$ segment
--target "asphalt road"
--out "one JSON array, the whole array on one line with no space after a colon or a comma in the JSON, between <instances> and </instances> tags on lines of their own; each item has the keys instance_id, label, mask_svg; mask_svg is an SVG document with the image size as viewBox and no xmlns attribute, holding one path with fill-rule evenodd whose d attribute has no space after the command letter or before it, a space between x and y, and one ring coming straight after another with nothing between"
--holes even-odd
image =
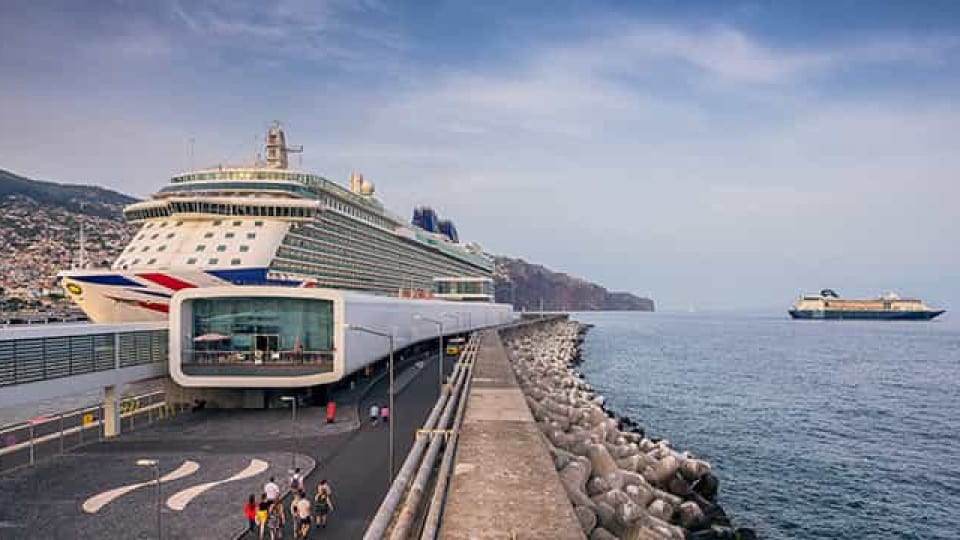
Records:
<instances>
[{"instance_id":1,"label":"asphalt road","mask_svg":"<svg viewBox=\"0 0 960 540\"><path fill-rule=\"evenodd\" d=\"M216 482L216 486L200 494L181 512L162 507L164 538L216 539L235 538L247 527L242 508L248 494L258 494L269 476L276 476L278 483L284 484L295 452L298 465L315 461L315 467L306 480L306 487L311 496L322 477L332 484L334 507L326 529L312 532L310 538L359 538L388 490L388 427L381 422L375 427L366 422L357 428L358 418L353 408L342 402L337 424L326 425L322 408L298 409L299 437L290 437L294 427L286 410L242 411L199 411L108 441L88 445L38 465L0 474L0 538L156 538L156 493L152 486L145 486L113 500L94 515L83 511L81 505L90 497L113 488L150 480L153 473L133 463L143 456L160 459L162 476L191 460L200 468L189 476L161 484L162 498L203 483ZM396 468L400 466L438 394L436 356L427 353L421 367L408 367L397 379L409 380L397 397L393 420L396 424ZM373 386L359 409L365 412L371 403L386 404L388 382L385 377ZM246 468L254 459L268 463L267 469L236 481L223 482ZM284 538L293 538L289 526ZM350 394L355 402L360 389ZM454 360L446 359L448 371Z\"/></svg>"},{"instance_id":2,"label":"asphalt road","mask_svg":"<svg viewBox=\"0 0 960 540\"><path fill-rule=\"evenodd\" d=\"M388 448L389 444L389 428L381 422L374 426L365 417L370 405L387 403L387 379L375 386L361 405L362 427L333 443L329 437L318 437L307 440L300 450L317 460L317 466L306 480L307 493L312 497L321 479L327 479L333 490L334 509L330 514L327 527L321 530L314 528L308 538L339 539L356 539L361 537L389 488ZM396 422L395 455L395 470L399 470L414 441L415 431L422 426L438 396L438 379L435 355L428 355L419 371L395 399L395 410L392 421ZM447 356L444 370L449 373L456 359ZM292 529L288 526L283 538L292 538ZM245 538L256 538L253 534Z\"/></svg>"}]
</instances>

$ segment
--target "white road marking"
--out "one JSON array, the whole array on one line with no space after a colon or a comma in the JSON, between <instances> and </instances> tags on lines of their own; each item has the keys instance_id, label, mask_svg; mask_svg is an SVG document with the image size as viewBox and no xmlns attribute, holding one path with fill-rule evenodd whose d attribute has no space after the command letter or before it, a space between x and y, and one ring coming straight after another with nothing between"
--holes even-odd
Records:
<instances>
[{"instance_id":1,"label":"white road marking","mask_svg":"<svg viewBox=\"0 0 960 540\"><path fill-rule=\"evenodd\" d=\"M120 487L103 492L88 498L82 505L83 510L88 513L97 513L103 506L124 495L139 488L157 484L154 480ZM188 460L175 470L160 478L161 483L173 481L194 474L199 468L199 464L193 461Z\"/></svg>"},{"instance_id":2,"label":"white road marking","mask_svg":"<svg viewBox=\"0 0 960 540\"><path fill-rule=\"evenodd\" d=\"M193 499L208 490L219 485L256 476L267 470L269 466L267 462L257 459L252 459L247 467L238 473L226 479L197 485L183 490L176 493L167 499L166 505L173 510L180 511L184 509Z\"/></svg>"}]
</instances>

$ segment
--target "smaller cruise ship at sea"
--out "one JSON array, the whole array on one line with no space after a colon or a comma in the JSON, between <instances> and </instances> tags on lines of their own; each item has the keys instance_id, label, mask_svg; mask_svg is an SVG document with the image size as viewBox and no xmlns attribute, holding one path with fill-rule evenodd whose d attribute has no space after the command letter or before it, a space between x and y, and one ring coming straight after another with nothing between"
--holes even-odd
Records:
<instances>
[{"instance_id":1,"label":"smaller cruise ship at sea","mask_svg":"<svg viewBox=\"0 0 960 540\"><path fill-rule=\"evenodd\" d=\"M824 289L814 295L803 295L796 301L788 312L793 319L856 319L879 320L930 320L940 315L946 311L930 308L919 299L903 298L894 293L887 293L876 299L843 299L833 289Z\"/></svg>"}]
</instances>

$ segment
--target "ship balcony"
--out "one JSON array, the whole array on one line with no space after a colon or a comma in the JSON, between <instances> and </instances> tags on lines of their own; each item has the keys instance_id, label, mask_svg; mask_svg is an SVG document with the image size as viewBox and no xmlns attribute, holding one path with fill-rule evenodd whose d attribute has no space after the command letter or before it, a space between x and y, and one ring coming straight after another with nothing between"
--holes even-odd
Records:
<instances>
[{"instance_id":1,"label":"ship balcony","mask_svg":"<svg viewBox=\"0 0 960 540\"><path fill-rule=\"evenodd\" d=\"M314 375L334 372L334 351L306 351L290 350L256 351L204 350L183 350L181 358L183 374L195 376L227 376L282 377Z\"/></svg>"}]
</instances>

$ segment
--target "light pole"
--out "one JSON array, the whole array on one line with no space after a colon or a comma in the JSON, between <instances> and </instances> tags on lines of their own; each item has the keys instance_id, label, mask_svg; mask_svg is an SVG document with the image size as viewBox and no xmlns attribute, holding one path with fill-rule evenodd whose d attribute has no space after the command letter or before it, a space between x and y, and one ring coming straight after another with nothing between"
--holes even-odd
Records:
<instances>
[{"instance_id":1,"label":"light pole","mask_svg":"<svg viewBox=\"0 0 960 540\"><path fill-rule=\"evenodd\" d=\"M438 389L439 395L442 395L444 378L443 367L443 337L444 335L442 317L452 316L456 315L444 312L440 314L440 319L433 319L416 313L413 317L416 320L420 320L432 323L438 325L438 329L439 333L438 338L438 380L439 384Z\"/></svg>"},{"instance_id":2,"label":"light pole","mask_svg":"<svg viewBox=\"0 0 960 540\"><path fill-rule=\"evenodd\" d=\"M136 465L146 467L153 467L155 472L156 490L157 526L157 536L158 540L162 540L162 516L161 493L161 488L159 466L159 461L155 459L140 459L136 461Z\"/></svg>"},{"instance_id":3,"label":"light pole","mask_svg":"<svg viewBox=\"0 0 960 540\"><path fill-rule=\"evenodd\" d=\"M394 400L394 387L395 383L394 370L395 331L389 333L371 329L363 326L345 323L344 328L348 330L353 330L385 338L389 340L389 371L388 408L390 416L388 420L389 438L389 453L388 460L389 482L392 486L394 475L394 454L395 428L398 416L395 409Z\"/></svg>"},{"instance_id":4,"label":"light pole","mask_svg":"<svg viewBox=\"0 0 960 540\"><path fill-rule=\"evenodd\" d=\"M298 433L296 429L296 419L297 401L295 396L281 396L280 400L284 402L290 401L292 405L292 411L291 430L294 436L294 448L291 453L291 474L293 474L296 469L296 453L298 450Z\"/></svg>"}]
</instances>

